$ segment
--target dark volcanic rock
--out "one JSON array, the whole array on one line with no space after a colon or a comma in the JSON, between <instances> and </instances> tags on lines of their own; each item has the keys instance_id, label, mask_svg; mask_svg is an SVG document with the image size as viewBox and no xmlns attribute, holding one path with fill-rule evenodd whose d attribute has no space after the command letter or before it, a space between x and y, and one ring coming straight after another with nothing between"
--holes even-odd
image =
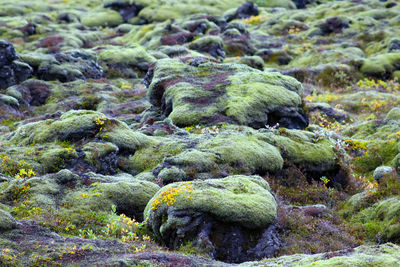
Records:
<instances>
[{"instance_id":1,"label":"dark volcanic rock","mask_svg":"<svg viewBox=\"0 0 400 267\"><path fill-rule=\"evenodd\" d=\"M309 2L306 0L292 0L294 4L295 4L298 9L302 9L306 8L306 4Z\"/></svg>"},{"instance_id":2,"label":"dark volcanic rock","mask_svg":"<svg viewBox=\"0 0 400 267\"><path fill-rule=\"evenodd\" d=\"M197 51L200 52L206 53L217 59L221 58L225 58L226 54L224 50L223 44L222 40L218 37L212 36L205 36L207 37L200 38L196 40L189 45L189 48Z\"/></svg>"},{"instance_id":3,"label":"dark volcanic rock","mask_svg":"<svg viewBox=\"0 0 400 267\"><path fill-rule=\"evenodd\" d=\"M236 19L243 19L248 18L251 16L257 16L259 13L257 5L256 5L252 2L245 2L243 5L238 8L234 14L234 15L229 16L226 18L228 22L229 21Z\"/></svg>"},{"instance_id":4,"label":"dark volcanic rock","mask_svg":"<svg viewBox=\"0 0 400 267\"><path fill-rule=\"evenodd\" d=\"M32 68L28 64L21 62L17 61L17 57L16 52L13 46L10 42L0 41L0 90L19 83L25 80L31 76L32 72Z\"/></svg>"},{"instance_id":5,"label":"dark volcanic rock","mask_svg":"<svg viewBox=\"0 0 400 267\"><path fill-rule=\"evenodd\" d=\"M333 33L341 33L343 30L344 29L349 27L349 23L343 19L338 17L334 17L327 19L325 22L320 25L320 29L321 29L323 35L327 35Z\"/></svg>"},{"instance_id":6,"label":"dark volcanic rock","mask_svg":"<svg viewBox=\"0 0 400 267\"><path fill-rule=\"evenodd\" d=\"M195 36L195 34L186 32L179 32L181 33L176 33L168 35L165 35L161 37L161 43L164 45L174 45L183 44L189 42L191 42Z\"/></svg>"},{"instance_id":7,"label":"dark volcanic rock","mask_svg":"<svg viewBox=\"0 0 400 267\"><path fill-rule=\"evenodd\" d=\"M77 79L85 79L87 78L98 79L104 76L103 70L91 56L82 52L71 52L63 53L59 52L61 53L56 53L53 60L46 61L39 65L36 71L36 75L42 79L47 80L58 80L62 82L66 82L73 81Z\"/></svg>"},{"instance_id":8,"label":"dark volcanic rock","mask_svg":"<svg viewBox=\"0 0 400 267\"><path fill-rule=\"evenodd\" d=\"M118 12L119 12L124 20L124 22L128 22L131 18L135 17L143 8L144 7L131 1L131 3L128 2L114 1L104 5L105 8L109 8Z\"/></svg>"}]
</instances>

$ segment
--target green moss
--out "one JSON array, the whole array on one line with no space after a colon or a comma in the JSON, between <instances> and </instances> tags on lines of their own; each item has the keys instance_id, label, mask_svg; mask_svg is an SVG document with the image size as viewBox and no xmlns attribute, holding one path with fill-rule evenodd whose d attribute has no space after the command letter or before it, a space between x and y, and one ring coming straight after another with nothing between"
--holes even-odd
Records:
<instances>
[{"instance_id":1,"label":"green moss","mask_svg":"<svg viewBox=\"0 0 400 267\"><path fill-rule=\"evenodd\" d=\"M257 262L246 262L239 266L290 266L298 267L303 266L316 266L320 267L337 266L360 266L364 267L371 266L395 266L400 259L400 246L389 243L387 244L372 246L361 246L356 248L350 252L345 252L341 253L339 252L333 256L330 252L313 255L299 254L284 256L277 258L267 259Z\"/></svg>"},{"instance_id":2,"label":"green moss","mask_svg":"<svg viewBox=\"0 0 400 267\"><path fill-rule=\"evenodd\" d=\"M176 155L180 153L185 145L174 142L161 143L157 142L153 142L147 146L139 148L132 157L129 158L126 162L124 161L120 164L122 169L127 171L130 173L137 174L141 172L153 169L154 167L163 162L165 158Z\"/></svg>"},{"instance_id":3,"label":"green moss","mask_svg":"<svg viewBox=\"0 0 400 267\"><path fill-rule=\"evenodd\" d=\"M200 9L202 13L212 15L222 15L224 11L228 10L233 6L238 6L244 2L243 0L236 0L232 1L224 0L217 1L207 0L199 0L185 1L169 0L165 1L159 0L156 1L152 0L140 0L135 3L142 4L146 7L140 11L138 15L139 19L144 19L151 22L156 21L164 21L169 19L174 18L174 19L193 14L199 13Z\"/></svg>"},{"instance_id":4,"label":"green moss","mask_svg":"<svg viewBox=\"0 0 400 267\"><path fill-rule=\"evenodd\" d=\"M400 53L389 53L385 54L381 54L373 57L371 57L365 60L361 68L361 71L364 75L378 77L387 76L391 76L392 72L396 70L398 67L400 63Z\"/></svg>"},{"instance_id":5,"label":"green moss","mask_svg":"<svg viewBox=\"0 0 400 267\"><path fill-rule=\"evenodd\" d=\"M394 108L392 108L387 114L385 118L387 120L400 120L400 108L396 107Z\"/></svg>"},{"instance_id":6,"label":"green moss","mask_svg":"<svg viewBox=\"0 0 400 267\"><path fill-rule=\"evenodd\" d=\"M177 60L165 59L157 62L154 72L154 77L149 89L148 94L151 103L156 106L161 106L165 102L167 106L173 107L169 117L177 126L189 126L199 124L210 124L210 120L229 121L233 120L237 124L258 126L267 124L268 114L281 108L289 108L300 109L302 88L301 84L293 78L277 73L268 73L259 71L243 65L235 64L226 64L204 63L197 67L191 66ZM177 81L162 92L159 84L172 81ZM183 78L180 73L187 73Z\"/></svg>"},{"instance_id":7,"label":"green moss","mask_svg":"<svg viewBox=\"0 0 400 267\"><path fill-rule=\"evenodd\" d=\"M18 100L11 96L10 95L0 94L0 104L13 106L18 108L19 104Z\"/></svg>"},{"instance_id":8,"label":"green moss","mask_svg":"<svg viewBox=\"0 0 400 267\"><path fill-rule=\"evenodd\" d=\"M290 0L255 0L257 1L253 1L260 7L267 7L271 8L276 7L280 7L290 9L296 9L296 5Z\"/></svg>"},{"instance_id":9,"label":"green moss","mask_svg":"<svg viewBox=\"0 0 400 267\"><path fill-rule=\"evenodd\" d=\"M107 49L103 49L98 55L99 61L103 68L106 72L111 73L112 71L116 72L114 76L121 77L121 76L131 78L135 76L130 69L135 69L139 72L142 71L146 71L150 64L157 60L147 52L144 48L139 45L131 45L127 47L108 47Z\"/></svg>"},{"instance_id":10,"label":"green moss","mask_svg":"<svg viewBox=\"0 0 400 267\"><path fill-rule=\"evenodd\" d=\"M226 115L233 117L241 124L245 125L251 121L266 121L267 113L282 107L294 106L297 107L301 105L301 100L299 93L302 89L300 84L295 79L275 73L240 73L231 77L230 76L231 83L226 89L228 99L226 105Z\"/></svg>"},{"instance_id":11,"label":"green moss","mask_svg":"<svg viewBox=\"0 0 400 267\"><path fill-rule=\"evenodd\" d=\"M145 208L148 202L157 192L160 188L159 186L151 182L145 181L136 181L128 182L104 183L98 184L95 188L101 192L102 196L111 200L113 205L115 205L119 213L124 213L128 215L132 216L132 213L140 214L141 215ZM139 220L138 218L135 219Z\"/></svg>"},{"instance_id":12,"label":"green moss","mask_svg":"<svg viewBox=\"0 0 400 267\"><path fill-rule=\"evenodd\" d=\"M99 127L96 123L96 119L105 116L101 113L84 110L73 110L63 114L58 120L49 119L44 121L35 122L23 125L17 129L10 140L12 143L23 144L27 145L33 143L41 143L50 142L58 140L63 141L69 141L70 139L81 138L84 136L93 136Z\"/></svg>"},{"instance_id":13,"label":"green moss","mask_svg":"<svg viewBox=\"0 0 400 267\"><path fill-rule=\"evenodd\" d=\"M309 132L294 130L289 130L281 128L278 135L270 133L265 134L266 138L265 140L278 148L283 158L288 160L293 163L301 165L311 169L319 168L328 170L335 166L337 161L335 153L333 149L334 143L326 138L317 141L315 135Z\"/></svg>"},{"instance_id":14,"label":"green moss","mask_svg":"<svg viewBox=\"0 0 400 267\"><path fill-rule=\"evenodd\" d=\"M116 11L112 10L105 9L95 12L90 12L81 18L82 24L88 27L95 27L99 26L106 27L113 27L123 23L123 19L121 15Z\"/></svg>"},{"instance_id":15,"label":"green moss","mask_svg":"<svg viewBox=\"0 0 400 267\"><path fill-rule=\"evenodd\" d=\"M159 230L154 228L163 214L168 213L169 209L186 210L193 210L213 214L217 219L227 222L237 223L247 228L259 228L266 227L276 219L276 202L270 192L268 183L260 177L256 176L242 176L238 175L228 177L223 179L174 183L164 187L149 201L144 212L145 218L149 218L149 223L153 225L153 230L165 232L174 227L173 220L173 216L168 218ZM167 200L170 194L172 201ZM171 208L167 209L168 205Z\"/></svg>"},{"instance_id":16,"label":"green moss","mask_svg":"<svg viewBox=\"0 0 400 267\"><path fill-rule=\"evenodd\" d=\"M85 153L85 161L99 169L101 168L101 164L100 159L112 153L116 153L119 150L117 146L112 143L107 142L103 143L97 142L89 142L82 147L82 149Z\"/></svg>"},{"instance_id":17,"label":"green moss","mask_svg":"<svg viewBox=\"0 0 400 267\"><path fill-rule=\"evenodd\" d=\"M10 213L1 209L0 210L0 232L6 231L9 230L16 228L17 224L16 220L12 217Z\"/></svg>"},{"instance_id":18,"label":"green moss","mask_svg":"<svg viewBox=\"0 0 400 267\"><path fill-rule=\"evenodd\" d=\"M199 145L198 149L202 151L213 153L219 157L221 162L231 166L240 173L263 173L268 171L275 172L281 169L283 165L283 160L277 148L271 145L259 136L250 134L232 134L222 133L217 136Z\"/></svg>"}]
</instances>

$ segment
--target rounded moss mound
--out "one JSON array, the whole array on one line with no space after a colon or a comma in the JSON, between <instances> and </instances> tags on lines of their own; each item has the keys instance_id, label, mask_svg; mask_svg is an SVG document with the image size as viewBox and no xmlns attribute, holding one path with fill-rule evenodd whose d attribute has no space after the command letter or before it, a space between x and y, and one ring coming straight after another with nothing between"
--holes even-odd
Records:
<instances>
[{"instance_id":1,"label":"rounded moss mound","mask_svg":"<svg viewBox=\"0 0 400 267\"><path fill-rule=\"evenodd\" d=\"M261 136L240 134L227 134L221 133L215 137L200 144L198 148L203 151L215 153L215 155L218 155L221 161L233 167L237 170L242 169L246 172L253 173L264 173L268 171L275 172L283 168L283 160L278 149L267 142Z\"/></svg>"},{"instance_id":2,"label":"rounded moss mound","mask_svg":"<svg viewBox=\"0 0 400 267\"><path fill-rule=\"evenodd\" d=\"M164 216L168 216L168 214L174 210L190 210L210 214L216 217L215 218L224 222L236 223L248 228L261 228L266 227L275 221L276 217L276 203L274 198L270 192L268 183L259 176L246 176L239 175L235 176L230 176L223 179L214 179L202 181L182 182L174 183L164 187L149 201L144 212L145 218L148 218L154 232L159 235L169 227L175 227L172 221L168 220L162 223L160 228L157 227Z\"/></svg>"},{"instance_id":3,"label":"rounded moss mound","mask_svg":"<svg viewBox=\"0 0 400 267\"><path fill-rule=\"evenodd\" d=\"M148 95L152 104L162 109L163 113L171 119L177 126L190 126L198 124L214 124L220 122L225 122L246 125L256 128L262 128L266 125L274 125L278 123L283 127L300 129L306 127L308 122L302 113L302 103L301 99L302 85L294 78L277 73L270 73L259 71L242 64L217 64L206 58L190 58L184 60L166 59L159 60L155 65L153 78L149 87ZM185 72L185 76L180 75Z\"/></svg>"},{"instance_id":4,"label":"rounded moss mound","mask_svg":"<svg viewBox=\"0 0 400 267\"><path fill-rule=\"evenodd\" d=\"M373 266L397 266L400 260L400 247L390 243L374 246L361 246L354 249L324 253L312 255L298 254L287 256L283 256L278 258L268 259L258 262L247 262L240 266L266 266L270 267L274 266L291 266L295 267L306 266L318 266L322 267L335 266L358 266L362 267Z\"/></svg>"},{"instance_id":5,"label":"rounded moss mound","mask_svg":"<svg viewBox=\"0 0 400 267\"><path fill-rule=\"evenodd\" d=\"M227 177L223 179L216 179L200 181L174 183L164 187L149 201L144 212L145 219L148 219L149 226L159 241L171 248L177 248L187 242L192 242L194 246L204 249L211 257L228 262L241 262L251 259L259 259L265 257L270 257L275 254L280 245L278 233L274 225L277 215L277 205L274 198L269 190L269 184L259 176L247 176L238 175Z\"/></svg>"},{"instance_id":6,"label":"rounded moss mound","mask_svg":"<svg viewBox=\"0 0 400 267\"><path fill-rule=\"evenodd\" d=\"M1 209L0 210L0 232L1 232L14 229L14 227L15 229L17 224L16 220L12 217L10 213Z\"/></svg>"},{"instance_id":7,"label":"rounded moss mound","mask_svg":"<svg viewBox=\"0 0 400 267\"><path fill-rule=\"evenodd\" d=\"M84 16L82 18L82 24L88 27L95 27L99 26L106 27L113 27L123 23L123 19L121 15L116 11L112 10L105 9L95 12L90 12Z\"/></svg>"}]
</instances>

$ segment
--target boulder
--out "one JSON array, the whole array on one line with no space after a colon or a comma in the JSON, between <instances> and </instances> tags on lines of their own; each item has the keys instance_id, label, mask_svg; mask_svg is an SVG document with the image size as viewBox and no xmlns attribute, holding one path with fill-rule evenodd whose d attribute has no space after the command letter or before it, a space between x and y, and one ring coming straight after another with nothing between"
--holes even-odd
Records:
<instances>
[{"instance_id":1,"label":"boulder","mask_svg":"<svg viewBox=\"0 0 400 267\"><path fill-rule=\"evenodd\" d=\"M0 233L16 228L17 224L17 221L12 217L10 213L2 209L0 209Z\"/></svg>"},{"instance_id":2,"label":"boulder","mask_svg":"<svg viewBox=\"0 0 400 267\"><path fill-rule=\"evenodd\" d=\"M214 258L229 262L241 262L247 260L273 256L276 252L280 245L278 234L273 225L276 219L276 201L270 192L268 183L259 176L245 176L237 175L227 177L223 179L173 183L161 189L148 203L144 213L145 219L149 220L150 227L160 242L171 248L177 248L185 242L190 242L204 249Z\"/></svg>"},{"instance_id":3,"label":"boulder","mask_svg":"<svg viewBox=\"0 0 400 267\"><path fill-rule=\"evenodd\" d=\"M23 62L18 61L17 54L14 47L11 42L4 41L0 41L0 90L19 83L29 78L32 74L32 68L27 64Z\"/></svg>"},{"instance_id":4,"label":"boulder","mask_svg":"<svg viewBox=\"0 0 400 267\"><path fill-rule=\"evenodd\" d=\"M189 126L199 124L214 124L220 122L227 122L259 128L279 123L283 127L299 129L307 127L308 119L302 113L302 103L301 99L302 87L295 79L275 72L262 72L243 65L231 64L218 64L204 59L190 58L185 60L179 59L163 59L158 61L152 70L153 77L151 81L148 94L151 103L156 106L178 126ZM185 76L180 75L185 72Z\"/></svg>"}]
</instances>

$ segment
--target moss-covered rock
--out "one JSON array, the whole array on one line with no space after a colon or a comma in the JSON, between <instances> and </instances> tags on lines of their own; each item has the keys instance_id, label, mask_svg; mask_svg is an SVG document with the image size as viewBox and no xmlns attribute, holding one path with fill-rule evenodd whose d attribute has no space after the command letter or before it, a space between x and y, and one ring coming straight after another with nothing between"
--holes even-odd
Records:
<instances>
[{"instance_id":1,"label":"moss-covered rock","mask_svg":"<svg viewBox=\"0 0 400 267\"><path fill-rule=\"evenodd\" d=\"M116 212L120 214L124 214L130 217L134 217L138 221L143 221L143 212L148 202L155 194L160 188L159 186L151 182L134 180L129 182L103 183L97 185L94 190L98 190L106 198L111 200L112 204L116 206Z\"/></svg>"},{"instance_id":2,"label":"moss-covered rock","mask_svg":"<svg viewBox=\"0 0 400 267\"><path fill-rule=\"evenodd\" d=\"M276 218L276 204L274 199L270 192L268 183L259 177L231 176L223 179L174 183L162 188L149 202L145 211L145 218L148 218L153 226L162 214L174 209L189 209L211 214L222 221L236 223L249 228L258 228L265 227L274 222ZM174 227L167 222L167 225L163 226L163 230L169 227ZM159 232L158 228L152 230ZM258 203L254 206L252 203Z\"/></svg>"},{"instance_id":3,"label":"moss-covered rock","mask_svg":"<svg viewBox=\"0 0 400 267\"><path fill-rule=\"evenodd\" d=\"M98 56L100 64L102 65L109 77L117 77L136 78L140 74L147 71L151 63L155 62L157 60L152 56L142 47L138 45L131 45L128 47L109 47L105 49L102 49Z\"/></svg>"},{"instance_id":4,"label":"moss-covered rock","mask_svg":"<svg viewBox=\"0 0 400 267\"><path fill-rule=\"evenodd\" d=\"M255 2L258 6L263 7L268 7L273 8L280 7L288 9L296 9L296 5L290 0L279 1L273 0L256 0Z\"/></svg>"},{"instance_id":5,"label":"moss-covered rock","mask_svg":"<svg viewBox=\"0 0 400 267\"><path fill-rule=\"evenodd\" d=\"M400 108L394 107L396 108L391 109L387 114L385 118L387 120L400 120Z\"/></svg>"},{"instance_id":6,"label":"moss-covered rock","mask_svg":"<svg viewBox=\"0 0 400 267\"><path fill-rule=\"evenodd\" d=\"M239 134L226 134L222 133L217 136L199 145L199 149L206 152L211 152L218 156L222 162L232 166L235 171L242 169L250 173L256 173L275 172L283 168L283 160L277 148L271 145L261 136L248 134L249 135Z\"/></svg>"},{"instance_id":7,"label":"moss-covered rock","mask_svg":"<svg viewBox=\"0 0 400 267\"><path fill-rule=\"evenodd\" d=\"M374 246L362 246L352 249L334 252L330 252L312 255L298 254L270 259L265 259L259 262L247 262L239 266L313 266L359 266L361 267L374 265L379 266L396 265L400 259L400 247L390 243Z\"/></svg>"},{"instance_id":8,"label":"moss-covered rock","mask_svg":"<svg viewBox=\"0 0 400 267\"><path fill-rule=\"evenodd\" d=\"M204 14L215 15L222 15L224 11L228 10L234 6L238 6L244 2L243 0L235 0L231 2L224 0L216 2L211 0L201 1L194 1L178 2L174 0L162 1L139 0L135 2L145 7L139 12L138 17L131 20L135 21L139 21L141 20L153 22L154 21L164 21L172 18L174 19L193 14L198 13L200 9Z\"/></svg>"},{"instance_id":9,"label":"moss-covered rock","mask_svg":"<svg viewBox=\"0 0 400 267\"><path fill-rule=\"evenodd\" d=\"M2 232L16 228L17 224L16 220L12 217L10 213L1 209L0 210L0 232Z\"/></svg>"},{"instance_id":10,"label":"moss-covered rock","mask_svg":"<svg viewBox=\"0 0 400 267\"><path fill-rule=\"evenodd\" d=\"M203 58L195 58L186 63L179 60L159 60L155 66L153 79L149 87L149 97L152 104L161 107L164 113L176 124L180 126L189 126L201 123L208 124L219 122L232 122L243 125L248 125L258 128L277 123L290 128L303 128L308 124L301 112L301 100L300 96L302 89L301 84L294 79L277 73L267 73L255 70L246 66L231 64L214 64ZM179 74L186 73L184 77Z\"/></svg>"},{"instance_id":11,"label":"moss-covered rock","mask_svg":"<svg viewBox=\"0 0 400 267\"><path fill-rule=\"evenodd\" d=\"M93 137L98 131L101 126L96 123L96 119L104 118L103 114L98 112L83 110L73 110L63 114L59 119L55 120L50 119L43 121L35 122L21 126L16 131L10 138L10 142L20 144L42 143L56 141L56 140L65 141L80 139L83 137Z\"/></svg>"},{"instance_id":12,"label":"moss-covered rock","mask_svg":"<svg viewBox=\"0 0 400 267\"><path fill-rule=\"evenodd\" d=\"M82 24L88 27L94 27L98 26L107 27L113 27L118 26L118 25L123 23L123 19L122 17L117 11L105 9L103 9L96 12L90 12L81 18Z\"/></svg>"},{"instance_id":13,"label":"moss-covered rock","mask_svg":"<svg viewBox=\"0 0 400 267\"><path fill-rule=\"evenodd\" d=\"M365 209L359 212L353 219L362 222L366 228L369 238L373 239L374 237L385 242L399 242L400 237L400 233L399 229L400 223L399 213L400 207L400 199L397 197L393 197L378 202L371 207Z\"/></svg>"},{"instance_id":14,"label":"moss-covered rock","mask_svg":"<svg viewBox=\"0 0 400 267\"><path fill-rule=\"evenodd\" d=\"M205 247L211 256L229 261L237 262L248 256L256 258L272 253L279 246L274 238L275 234L274 230L270 227L276 219L276 201L270 192L268 183L259 176L239 176L230 176L223 179L173 183L161 189L148 203L144 213L145 219L148 218L151 229L159 240L170 247L175 248L183 242L193 241L196 246ZM256 252L258 250L257 242L271 238L270 242L258 256ZM238 237L233 239L226 229L234 230ZM238 247L242 248L239 253L232 254L230 253Z\"/></svg>"},{"instance_id":15,"label":"moss-covered rock","mask_svg":"<svg viewBox=\"0 0 400 267\"><path fill-rule=\"evenodd\" d=\"M372 57L365 60L361 68L361 71L364 75L378 77L376 78L383 77L391 77L392 73L400 68L400 53L386 53L388 54L383 54Z\"/></svg>"}]
</instances>

